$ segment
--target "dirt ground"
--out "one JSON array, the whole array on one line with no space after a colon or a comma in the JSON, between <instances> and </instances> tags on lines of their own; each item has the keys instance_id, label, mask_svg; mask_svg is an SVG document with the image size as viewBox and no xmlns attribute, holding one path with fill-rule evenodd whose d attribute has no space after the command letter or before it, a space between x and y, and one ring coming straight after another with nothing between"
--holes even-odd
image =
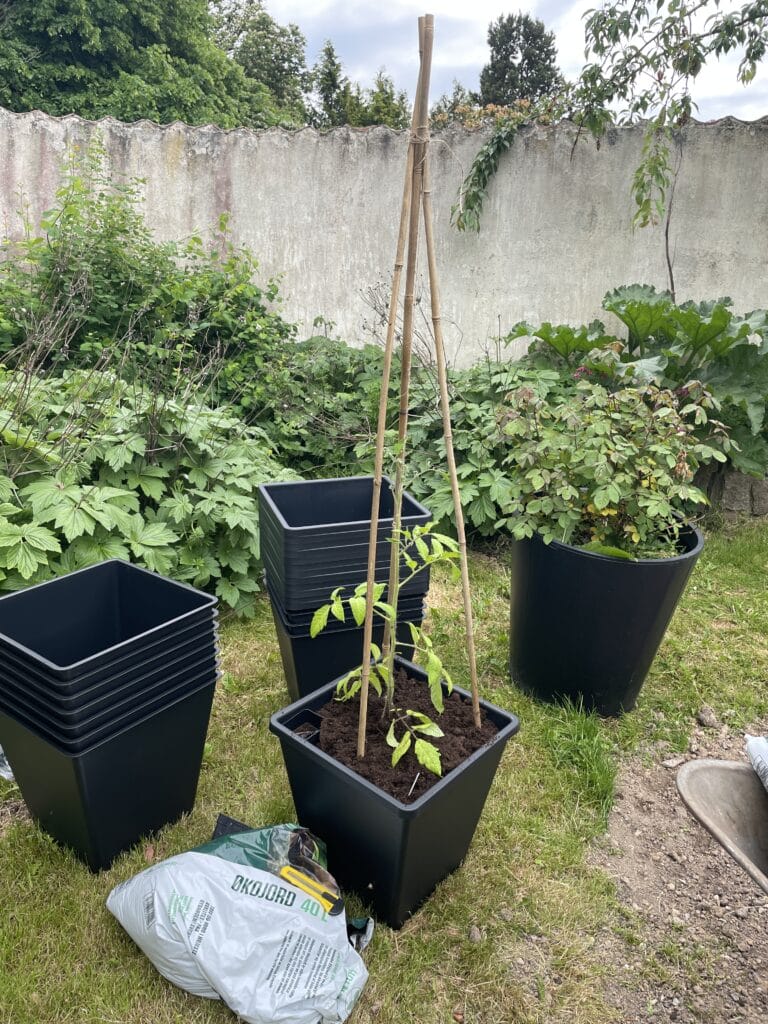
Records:
<instances>
[{"instance_id":1,"label":"dirt ground","mask_svg":"<svg viewBox=\"0 0 768 1024\"><path fill-rule=\"evenodd\" d=\"M597 953L611 968L606 996L621 1023L674 1021L680 1024L768 1024L768 897L686 810L675 787L677 769L684 760L707 757L746 762L743 735L712 719L707 726L696 725L687 754L683 758L661 751L627 765L620 776L608 831L589 858L616 879L627 918L624 936L607 929L596 936ZM747 730L753 734L768 734L768 721Z\"/></svg>"}]
</instances>

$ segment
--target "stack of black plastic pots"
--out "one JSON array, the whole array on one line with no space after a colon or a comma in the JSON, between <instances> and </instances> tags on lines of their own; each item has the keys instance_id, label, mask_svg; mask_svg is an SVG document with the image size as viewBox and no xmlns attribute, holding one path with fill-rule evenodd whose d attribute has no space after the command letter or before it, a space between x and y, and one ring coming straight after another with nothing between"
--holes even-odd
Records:
<instances>
[{"instance_id":1,"label":"stack of black plastic pots","mask_svg":"<svg viewBox=\"0 0 768 1024\"><path fill-rule=\"evenodd\" d=\"M362 653L362 629L353 623L348 612L345 623L331 618L325 630L316 638L310 638L310 625L315 609L327 602L332 591L342 587L342 596L350 596L357 585L366 581L373 477L346 478L269 484L260 487L261 556L289 693L295 701L360 664ZM421 624L425 610L425 598L429 585L429 573L426 568L401 588L398 603L398 650L407 657L412 653L408 623ZM376 581L388 581L391 550L393 499L390 481L384 477L381 495L376 560ZM431 519L429 511L407 494L403 498L402 529L426 525ZM383 621L375 620L373 639L380 646L383 636ZM411 572L401 559L401 581Z\"/></svg>"},{"instance_id":2,"label":"stack of black plastic pots","mask_svg":"<svg viewBox=\"0 0 768 1024\"><path fill-rule=\"evenodd\" d=\"M0 745L5 751L26 804L36 821L56 840L69 847L94 870L107 868L118 853L193 808L218 670L218 643L216 598L120 560L111 560L0 598Z\"/></svg>"}]
</instances>

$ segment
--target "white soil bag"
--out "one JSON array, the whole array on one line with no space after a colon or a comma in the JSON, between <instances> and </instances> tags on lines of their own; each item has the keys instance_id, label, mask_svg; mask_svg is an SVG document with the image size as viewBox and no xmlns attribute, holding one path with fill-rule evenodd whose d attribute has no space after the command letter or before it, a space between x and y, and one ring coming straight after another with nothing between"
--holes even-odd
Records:
<instances>
[{"instance_id":1,"label":"white soil bag","mask_svg":"<svg viewBox=\"0 0 768 1024\"><path fill-rule=\"evenodd\" d=\"M307 830L289 824L222 837L162 862L117 886L107 898L107 907L165 978L192 994L222 1001L248 1024L340 1024L348 1017L368 977L364 963L347 938L346 917L335 882L325 869L324 849Z\"/></svg>"},{"instance_id":2,"label":"white soil bag","mask_svg":"<svg viewBox=\"0 0 768 1024\"><path fill-rule=\"evenodd\" d=\"M768 737L754 737L746 734L746 750L751 763L766 789L768 791Z\"/></svg>"}]
</instances>

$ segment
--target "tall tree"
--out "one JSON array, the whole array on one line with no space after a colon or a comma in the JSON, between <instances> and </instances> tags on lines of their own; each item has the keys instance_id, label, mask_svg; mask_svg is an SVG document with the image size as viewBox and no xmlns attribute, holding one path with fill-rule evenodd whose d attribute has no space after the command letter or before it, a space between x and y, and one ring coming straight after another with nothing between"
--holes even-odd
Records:
<instances>
[{"instance_id":1,"label":"tall tree","mask_svg":"<svg viewBox=\"0 0 768 1024\"><path fill-rule=\"evenodd\" d=\"M502 15L488 26L488 41L491 52L489 61L482 70L480 77L480 104L508 105L522 99L534 102L557 91L563 81L556 64L556 51L554 33L546 31L544 23L525 14Z\"/></svg>"},{"instance_id":2,"label":"tall tree","mask_svg":"<svg viewBox=\"0 0 768 1024\"><path fill-rule=\"evenodd\" d=\"M211 39L212 25L205 0L13 0L0 20L0 105L21 111L39 108L55 115L77 113L90 119L108 115L124 120L147 118L161 122L179 119L194 124L213 122L229 128L246 122L254 125L275 123L268 91L249 82L242 70Z\"/></svg>"},{"instance_id":3,"label":"tall tree","mask_svg":"<svg viewBox=\"0 0 768 1024\"><path fill-rule=\"evenodd\" d=\"M453 217L458 228L478 230L484 197L502 155L512 145L521 124L543 118L548 122L565 116L598 139L613 124L645 123L645 138L642 157L633 177L632 192L636 204L635 223L642 226L657 222L668 211L667 200L676 175L670 153L675 131L685 125L695 107L692 91L695 80L707 63L731 53L739 58L735 78L746 87L755 79L768 53L768 0L749 0L738 9L721 10L720 0L615 0L585 13L587 62L575 84L565 86L560 95L545 98L529 112L516 111L496 125L494 132L478 153L462 186Z\"/></svg>"},{"instance_id":4,"label":"tall tree","mask_svg":"<svg viewBox=\"0 0 768 1024\"><path fill-rule=\"evenodd\" d=\"M313 69L312 78L315 91L319 99L319 108L316 114L316 121L319 127L333 127L347 123L344 99L345 89L349 84L332 42L327 39L321 52L320 59Z\"/></svg>"},{"instance_id":5,"label":"tall tree","mask_svg":"<svg viewBox=\"0 0 768 1024\"><path fill-rule=\"evenodd\" d=\"M247 77L268 89L281 109L284 120L303 125L307 119L305 96L308 86L308 75L306 63L306 40L296 24L279 25L265 9L261 0L213 0L210 6L215 25L215 39L219 46L243 68Z\"/></svg>"},{"instance_id":6,"label":"tall tree","mask_svg":"<svg viewBox=\"0 0 768 1024\"><path fill-rule=\"evenodd\" d=\"M322 50L320 59L312 71L312 81L318 102L315 111L314 122L318 127L327 128L348 124L355 127L385 125L397 129L407 127L410 122L410 114L407 94L402 91L398 92L391 78L382 67L375 77L373 88L363 88L357 83L352 83L345 74L331 42L327 41Z\"/></svg>"},{"instance_id":7,"label":"tall tree","mask_svg":"<svg viewBox=\"0 0 768 1024\"><path fill-rule=\"evenodd\" d=\"M402 129L408 127L410 120L410 113L407 95L404 91L397 92L392 78L386 74L385 69L381 68L375 77L373 89L364 90L362 115L357 123L364 125L386 125L395 129Z\"/></svg>"}]
</instances>

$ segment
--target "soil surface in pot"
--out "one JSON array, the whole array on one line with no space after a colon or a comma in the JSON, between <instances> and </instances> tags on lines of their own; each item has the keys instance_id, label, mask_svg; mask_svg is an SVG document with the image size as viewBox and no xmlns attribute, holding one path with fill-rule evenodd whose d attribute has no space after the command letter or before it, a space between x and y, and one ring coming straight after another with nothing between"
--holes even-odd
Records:
<instances>
[{"instance_id":1,"label":"soil surface in pot","mask_svg":"<svg viewBox=\"0 0 768 1024\"><path fill-rule=\"evenodd\" d=\"M385 738L390 722L381 718L383 700L370 690L366 751L364 759L357 758L358 699L344 702L332 700L317 711L321 718L320 745L322 750L404 804L413 802L495 736L498 730L481 709L481 730L474 727L471 702L462 698L455 692L445 698L443 714L438 714L431 703L427 684L407 676L403 670L398 670L395 683L395 707L422 712L439 725L445 735L439 738L425 737L440 750L443 775L439 777L421 767L411 749L393 769L391 764L392 750L386 743ZM398 738L403 734L401 726L397 731Z\"/></svg>"}]
</instances>

